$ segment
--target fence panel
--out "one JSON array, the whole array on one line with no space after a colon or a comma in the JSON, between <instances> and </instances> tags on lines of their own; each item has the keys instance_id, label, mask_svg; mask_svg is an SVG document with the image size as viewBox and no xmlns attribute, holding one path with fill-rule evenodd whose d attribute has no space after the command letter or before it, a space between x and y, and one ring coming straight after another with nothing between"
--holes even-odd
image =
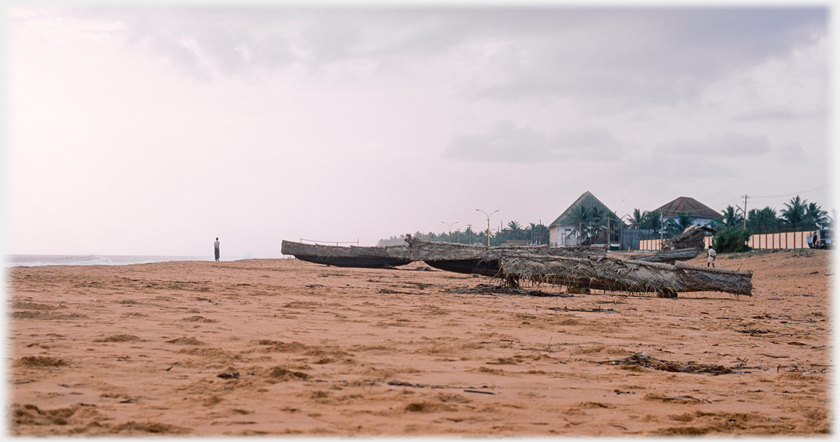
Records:
<instances>
[{"instance_id":1,"label":"fence panel","mask_svg":"<svg viewBox=\"0 0 840 442\"><path fill-rule=\"evenodd\" d=\"M657 251L661 249L661 244L660 239L652 239L648 240L640 240L638 250L643 251ZM704 238L704 245L707 250L712 245L713 237L708 236Z\"/></svg>"},{"instance_id":2,"label":"fence panel","mask_svg":"<svg viewBox=\"0 0 840 442\"><path fill-rule=\"evenodd\" d=\"M814 231L802 231L798 232L789 232L769 234L755 234L751 236L747 243L752 249L793 249L808 248L808 237L813 235ZM661 249L661 244L659 239L652 239L648 240L639 240L639 251L657 251ZM704 237L704 243L706 248L711 247L713 237Z\"/></svg>"}]
</instances>

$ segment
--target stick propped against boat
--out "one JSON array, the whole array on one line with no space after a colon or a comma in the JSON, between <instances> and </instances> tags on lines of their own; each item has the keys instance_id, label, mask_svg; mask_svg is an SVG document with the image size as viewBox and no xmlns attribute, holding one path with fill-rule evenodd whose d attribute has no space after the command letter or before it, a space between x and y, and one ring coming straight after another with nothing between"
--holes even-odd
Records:
<instances>
[{"instance_id":1,"label":"stick propped against boat","mask_svg":"<svg viewBox=\"0 0 840 442\"><path fill-rule=\"evenodd\" d=\"M353 246L348 247L308 244L283 240L281 244L281 253L285 255L292 255L299 260L321 264L340 267L383 268L404 265L411 262L408 246L367 247Z\"/></svg>"},{"instance_id":2,"label":"stick propped against boat","mask_svg":"<svg viewBox=\"0 0 840 442\"><path fill-rule=\"evenodd\" d=\"M601 257L582 258L529 255L502 256L500 262L500 276L507 278L518 278L543 283L617 291L636 292L656 292L666 297L675 297L677 292L714 291L743 295L751 295L752 285L751 280L752 272L703 267L679 262L674 265Z\"/></svg>"}]
</instances>

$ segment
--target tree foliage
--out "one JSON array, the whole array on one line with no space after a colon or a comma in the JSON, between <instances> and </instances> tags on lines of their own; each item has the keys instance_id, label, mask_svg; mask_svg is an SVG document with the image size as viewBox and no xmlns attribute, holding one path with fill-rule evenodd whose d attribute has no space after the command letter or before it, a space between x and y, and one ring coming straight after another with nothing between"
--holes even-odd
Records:
<instances>
[{"instance_id":1,"label":"tree foliage","mask_svg":"<svg viewBox=\"0 0 840 442\"><path fill-rule=\"evenodd\" d=\"M827 212L821 209L820 206L813 202L809 203L806 209L806 224L811 224L815 228L822 228L826 227L830 223L830 219Z\"/></svg>"},{"instance_id":2,"label":"tree foliage","mask_svg":"<svg viewBox=\"0 0 840 442\"><path fill-rule=\"evenodd\" d=\"M648 213L647 211L643 212L637 208L632 212L634 213L630 216L629 223L629 227L632 229L641 229L645 219Z\"/></svg>"},{"instance_id":3,"label":"tree foliage","mask_svg":"<svg viewBox=\"0 0 840 442\"><path fill-rule=\"evenodd\" d=\"M748 233L772 233L780 231L804 231L832 227L837 213L831 208L831 216L816 203L806 201L797 196L790 200L780 212L768 207L748 211L746 224ZM614 241L619 237L621 229L627 228L652 231L652 235L659 235L662 228L660 211L643 211L637 208L628 218L629 226L614 213L587 206L577 206L572 209L570 216L576 226L574 232L583 244L591 244L597 241L603 242L607 237L604 232L609 224L610 240ZM548 244L550 236L549 228L541 223L537 224L531 223L525 226L517 221L510 221L505 228L499 227L490 231L490 244L494 246L502 244L509 240L525 240L532 244ZM468 226L464 231L456 230L450 236L449 232L437 233L430 232L424 233L417 232L411 235L421 240L480 244L487 244L487 230L474 230ZM728 206L721 213L721 217L712 221L709 226L719 231L715 240L727 229L736 227L743 231L744 217L735 207ZM693 221L687 213L683 212L673 219L669 220L663 232L670 236L677 234L685 230ZM380 246L405 244L403 234L379 241ZM729 241L728 236L734 235L730 232L724 236Z\"/></svg>"},{"instance_id":4,"label":"tree foliage","mask_svg":"<svg viewBox=\"0 0 840 442\"><path fill-rule=\"evenodd\" d=\"M680 212L676 218L669 219L667 223L665 232L669 235L673 236L678 234L684 231L693 224L694 218L686 212Z\"/></svg>"},{"instance_id":5,"label":"tree foliage","mask_svg":"<svg viewBox=\"0 0 840 442\"><path fill-rule=\"evenodd\" d=\"M762 209L753 209L749 211L747 222L747 229L754 233L774 232L778 228L779 222L775 209L771 209L769 206Z\"/></svg>"},{"instance_id":6,"label":"tree foliage","mask_svg":"<svg viewBox=\"0 0 840 442\"><path fill-rule=\"evenodd\" d=\"M644 212L644 215L641 227L643 229L652 230L654 234L658 234L662 228L662 221L661 212L658 210L648 212Z\"/></svg>"},{"instance_id":7,"label":"tree foliage","mask_svg":"<svg viewBox=\"0 0 840 442\"><path fill-rule=\"evenodd\" d=\"M728 227L743 226L744 219L742 215L738 213L736 209L730 205L722 211L722 222L721 227Z\"/></svg>"},{"instance_id":8,"label":"tree foliage","mask_svg":"<svg viewBox=\"0 0 840 442\"><path fill-rule=\"evenodd\" d=\"M807 211L806 200L801 200L798 194L796 197L791 199L790 203L784 203L786 208L781 210L781 217L785 225L792 228L796 228L804 225L807 218Z\"/></svg>"},{"instance_id":9,"label":"tree foliage","mask_svg":"<svg viewBox=\"0 0 840 442\"><path fill-rule=\"evenodd\" d=\"M746 244L751 235L749 231L742 227L734 227L726 227L715 234L712 247L718 252L723 253L731 253L747 251L752 249Z\"/></svg>"},{"instance_id":10,"label":"tree foliage","mask_svg":"<svg viewBox=\"0 0 840 442\"><path fill-rule=\"evenodd\" d=\"M494 246L502 244L510 240L525 240L532 244L540 245L549 243L550 234L549 228L541 223L537 224L531 223L525 228L517 221L510 221L507 226L500 231L498 229L490 231L490 245ZM411 236L420 240L428 241L449 242L465 244L487 244L487 230L475 231L469 226L463 231L457 230L452 232L450 237L449 232L436 233L432 232L424 233L416 232ZM400 235L378 240L378 246L405 245L405 235Z\"/></svg>"}]
</instances>

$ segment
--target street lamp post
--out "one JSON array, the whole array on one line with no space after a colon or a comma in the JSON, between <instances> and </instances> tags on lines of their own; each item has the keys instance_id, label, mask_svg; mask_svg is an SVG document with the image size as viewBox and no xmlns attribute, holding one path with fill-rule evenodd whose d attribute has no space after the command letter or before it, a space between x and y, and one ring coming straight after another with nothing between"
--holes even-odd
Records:
<instances>
[{"instance_id":1,"label":"street lamp post","mask_svg":"<svg viewBox=\"0 0 840 442\"><path fill-rule=\"evenodd\" d=\"M448 226L449 235L450 243L452 243L451 228L452 225L457 224L457 222L451 223L441 222Z\"/></svg>"},{"instance_id":2,"label":"street lamp post","mask_svg":"<svg viewBox=\"0 0 840 442\"><path fill-rule=\"evenodd\" d=\"M495 213L499 211L500 210L496 210L488 214L485 211L478 209L475 210L485 214L487 218L487 246L490 247L490 216Z\"/></svg>"}]
</instances>

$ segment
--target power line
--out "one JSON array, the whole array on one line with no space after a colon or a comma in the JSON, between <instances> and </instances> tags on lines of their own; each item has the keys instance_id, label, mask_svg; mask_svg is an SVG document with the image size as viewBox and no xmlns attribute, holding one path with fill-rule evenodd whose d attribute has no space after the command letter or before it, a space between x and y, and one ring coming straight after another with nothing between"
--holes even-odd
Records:
<instances>
[{"instance_id":1,"label":"power line","mask_svg":"<svg viewBox=\"0 0 840 442\"><path fill-rule=\"evenodd\" d=\"M792 196L798 195L804 193L820 190L828 190L830 187L830 185L824 185L819 187L812 189L786 194L777 195L761 196L749 196L752 198L772 198Z\"/></svg>"},{"instance_id":2,"label":"power line","mask_svg":"<svg viewBox=\"0 0 840 442\"><path fill-rule=\"evenodd\" d=\"M816 188L814 188L797 192L793 192L788 194L772 195L761 196L753 195L749 195L748 198L753 199L763 200L775 198L797 196L803 196L807 199L812 199L815 197L825 196L826 193L831 190L831 185L823 185ZM740 202L742 200L737 198L733 198L721 203L709 206L719 208L725 206L733 205L736 201ZM740 197L745 199L745 194Z\"/></svg>"}]
</instances>

